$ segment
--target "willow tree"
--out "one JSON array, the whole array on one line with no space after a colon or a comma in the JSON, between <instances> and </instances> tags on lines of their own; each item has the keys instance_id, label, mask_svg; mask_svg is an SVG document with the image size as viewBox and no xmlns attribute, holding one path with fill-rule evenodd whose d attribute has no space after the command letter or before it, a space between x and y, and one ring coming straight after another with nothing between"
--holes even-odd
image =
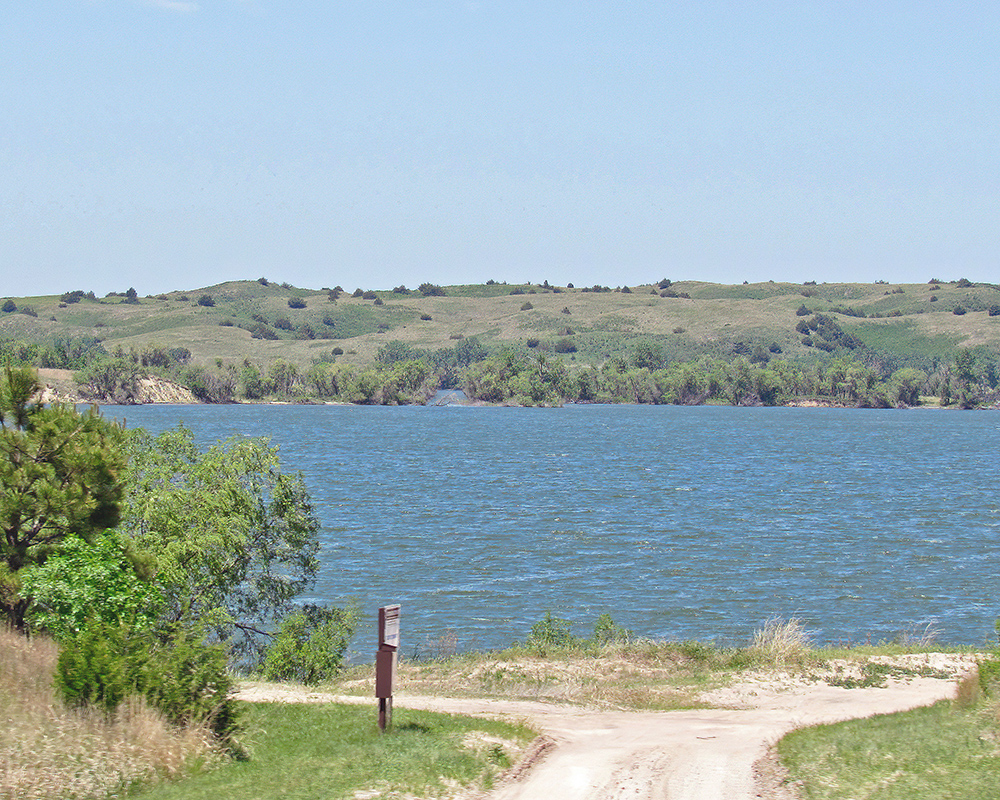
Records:
<instances>
[{"instance_id":1,"label":"willow tree","mask_svg":"<svg viewBox=\"0 0 1000 800\"><path fill-rule=\"evenodd\" d=\"M121 428L101 418L94 408L80 414L72 405L45 405L36 400L39 388L36 372L27 368L13 368L7 365L0 377L0 568L0 611L14 628L23 629L30 598L23 595L19 574L26 568L44 563L69 536L90 541L119 522L123 492L120 478L125 466Z\"/></svg>"},{"instance_id":2,"label":"willow tree","mask_svg":"<svg viewBox=\"0 0 1000 800\"><path fill-rule=\"evenodd\" d=\"M238 660L250 666L259 663L270 630L292 607L294 598L313 584L318 567L319 526L301 475L282 473L276 449L266 439L233 437L203 450L198 447L190 430L181 426L152 437L143 430L131 432L123 518L119 531L136 549L150 555L166 604L164 614L169 620L194 620L213 629L219 639L232 643Z\"/></svg>"}]
</instances>

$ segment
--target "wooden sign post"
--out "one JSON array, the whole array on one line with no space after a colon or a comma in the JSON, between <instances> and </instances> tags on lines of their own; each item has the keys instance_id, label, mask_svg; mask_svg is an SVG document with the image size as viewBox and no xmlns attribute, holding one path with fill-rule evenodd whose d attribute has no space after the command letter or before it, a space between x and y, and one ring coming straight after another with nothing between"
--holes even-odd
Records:
<instances>
[{"instance_id":1,"label":"wooden sign post","mask_svg":"<svg viewBox=\"0 0 1000 800\"><path fill-rule=\"evenodd\" d=\"M376 696L379 702L378 724L380 731L384 733L391 726L392 700L399 642L400 604L380 607L378 620L379 646L376 656Z\"/></svg>"}]
</instances>

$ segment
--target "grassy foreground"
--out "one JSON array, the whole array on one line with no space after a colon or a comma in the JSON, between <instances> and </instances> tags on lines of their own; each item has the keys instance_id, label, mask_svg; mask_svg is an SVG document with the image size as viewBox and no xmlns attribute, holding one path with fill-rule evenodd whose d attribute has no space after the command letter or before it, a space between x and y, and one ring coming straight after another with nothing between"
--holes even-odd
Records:
<instances>
[{"instance_id":1,"label":"grassy foreground","mask_svg":"<svg viewBox=\"0 0 1000 800\"><path fill-rule=\"evenodd\" d=\"M513 763L536 734L525 727L497 721L402 709L394 710L393 729L384 736L377 731L373 706L273 704L248 704L243 718L247 734L242 738L250 756L175 784L163 784L137 794L145 800L218 800L262 800L281 797L290 800L311 800L364 797L440 797L462 786L491 787L496 776Z\"/></svg>"},{"instance_id":2,"label":"grassy foreground","mask_svg":"<svg viewBox=\"0 0 1000 800\"><path fill-rule=\"evenodd\" d=\"M965 800L994 800L1000 790L1000 735L995 714L981 707L963 708L951 701L943 701L932 706L901 713L808 728L790 733L778 743L778 752L793 781L799 782L802 797L808 800L858 800L865 798L892 800L961 798Z\"/></svg>"},{"instance_id":3,"label":"grassy foreground","mask_svg":"<svg viewBox=\"0 0 1000 800\"><path fill-rule=\"evenodd\" d=\"M67 709L55 693L52 681L58 649L49 639L24 637L0 627L0 763L0 800L79 800L109 797L267 799L273 798L438 797L464 786L489 788L496 776L517 760L536 733L521 725L397 708L393 728L387 736L378 734L374 706L245 704L238 742L247 757L235 761L220 753L208 731L195 727L178 729L141 703L126 703L112 716L93 709Z\"/></svg>"}]
</instances>

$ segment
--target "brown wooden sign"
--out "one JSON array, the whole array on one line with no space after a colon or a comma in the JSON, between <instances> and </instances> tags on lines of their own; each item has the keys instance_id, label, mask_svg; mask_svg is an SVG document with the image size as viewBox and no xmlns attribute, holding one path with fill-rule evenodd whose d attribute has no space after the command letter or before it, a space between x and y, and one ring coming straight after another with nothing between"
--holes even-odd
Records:
<instances>
[{"instance_id":1,"label":"brown wooden sign","mask_svg":"<svg viewBox=\"0 0 1000 800\"><path fill-rule=\"evenodd\" d=\"M378 627L379 647L376 656L376 672L375 693L379 703L378 727L383 732L391 726L392 706L392 699L400 637L400 605L396 604L379 608Z\"/></svg>"},{"instance_id":2,"label":"brown wooden sign","mask_svg":"<svg viewBox=\"0 0 1000 800\"><path fill-rule=\"evenodd\" d=\"M396 650L399 646L400 628L400 604L381 607L379 610L379 647L390 647Z\"/></svg>"},{"instance_id":3,"label":"brown wooden sign","mask_svg":"<svg viewBox=\"0 0 1000 800\"><path fill-rule=\"evenodd\" d=\"M397 660L397 654L396 650L380 649L376 655L376 681L375 696L380 699L391 699L393 695L394 682Z\"/></svg>"}]
</instances>

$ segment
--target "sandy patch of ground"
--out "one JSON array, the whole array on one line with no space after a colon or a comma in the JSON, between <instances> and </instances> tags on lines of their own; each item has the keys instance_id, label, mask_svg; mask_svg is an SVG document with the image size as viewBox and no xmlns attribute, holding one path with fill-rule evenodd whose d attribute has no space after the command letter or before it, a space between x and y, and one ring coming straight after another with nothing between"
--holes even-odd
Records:
<instances>
[{"instance_id":1,"label":"sandy patch of ground","mask_svg":"<svg viewBox=\"0 0 1000 800\"><path fill-rule=\"evenodd\" d=\"M669 798L676 800L748 800L762 797L771 800L794 800L796 793L769 747L784 734L797 727L906 710L954 696L956 681L976 665L972 655L923 654L873 660L903 669L907 674L886 676L884 685L853 688L828 684L827 680L851 684L845 678L864 679L861 669L852 662L831 662L820 674L750 673L728 686L704 693L701 699L719 707L686 711L643 712L609 711L543 702L437 697L397 693L395 706L465 714L521 718L543 733L540 739L498 787L486 796L490 800L600 800ZM248 683L241 686L238 697L248 701L372 703L372 698L339 696L279 685Z\"/></svg>"},{"instance_id":2,"label":"sandy patch of ground","mask_svg":"<svg viewBox=\"0 0 1000 800\"><path fill-rule=\"evenodd\" d=\"M144 377L137 380L134 386L120 397L119 401L137 404L159 403L166 404L194 404L200 402L188 388L168 379L149 377ZM58 403L108 402L113 398L91 397L84 387L77 385L70 370L42 368L38 370L39 381L43 385L38 399L45 404Z\"/></svg>"}]
</instances>

